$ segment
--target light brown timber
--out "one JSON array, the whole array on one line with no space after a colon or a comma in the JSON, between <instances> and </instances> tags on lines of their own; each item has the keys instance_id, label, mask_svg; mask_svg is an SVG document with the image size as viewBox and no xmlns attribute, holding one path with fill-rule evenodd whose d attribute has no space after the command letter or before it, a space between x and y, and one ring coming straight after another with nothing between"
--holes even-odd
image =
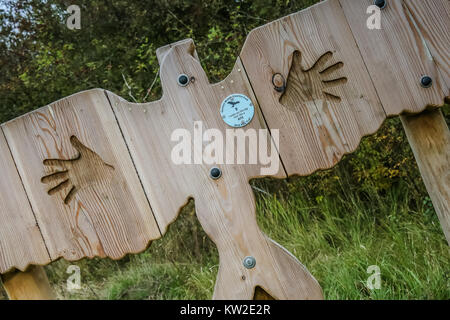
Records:
<instances>
[{"instance_id":1,"label":"light brown timber","mask_svg":"<svg viewBox=\"0 0 450 320\"><path fill-rule=\"evenodd\" d=\"M44 269L42 266L32 266L23 272L17 271L12 271L1 276L2 282L9 299L14 300L54 300L55 296L50 285Z\"/></svg>"},{"instance_id":2,"label":"light brown timber","mask_svg":"<svg viewBox=\"0 0 450 320\"><path fill-rule=\"evenodd\" d=\"M417 115L402 115L401 120L413 152L427 190L439 219L447 241L450 246L450 131L440 109L428 111Z\"/></svg>"}]
</instances>

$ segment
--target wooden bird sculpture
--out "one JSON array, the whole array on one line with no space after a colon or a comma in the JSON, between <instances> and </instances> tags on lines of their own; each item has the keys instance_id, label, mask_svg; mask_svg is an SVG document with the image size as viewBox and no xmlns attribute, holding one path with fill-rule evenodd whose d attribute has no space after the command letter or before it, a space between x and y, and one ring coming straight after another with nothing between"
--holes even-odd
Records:
<instances>
[{"instance_id":1,"label":"wooden bird sculpture","mask_svg":"<svg viewBox=\"0 0 450 320\"><path fill-rule=\"evenodd\" d=\"M141 104L131 103L108 91L94 88L68 97L1 125L0 160L2 175L0 182L0 274L14 269L25 270L28 265L44 265L61 258L72 261L95 256L119 259L126 254L141 252L154 240L162 237L189 199L194 198L197 216L204 230L218 248L220 263L214 294L214 299L252 299L258 287L276 299L323 299L322 291L317 281L293 255L265 235L259 228L256 220L254 195L248 182L252 178L266 176L282 178L292 175L308 175L317 170L331 168L346 154L356 149L362 137L376 132L387 116L421 112L427 107L440 106L449 94L449 6L448 1L392 0L382 12L382 30L372 30L366 27L367 11L373 0L329 0L260 27L250 32L232 71L222 82L211 84L202 68L192 40L183 40L157 50L163 94L161 100ZM235 134L227 143L259 137L259 148L245 148L243 160L226 149L220 156L217 149L206 161L203 157L213 138ZM270 169L268 162L247 160L261 153L260 148L281 162ZM194 148L177 149L186 137L192 138ZM423 82L424 75L432 80L432 86ZM177 155L184 161L173 160Z\"/></svg>"}]
</instances>

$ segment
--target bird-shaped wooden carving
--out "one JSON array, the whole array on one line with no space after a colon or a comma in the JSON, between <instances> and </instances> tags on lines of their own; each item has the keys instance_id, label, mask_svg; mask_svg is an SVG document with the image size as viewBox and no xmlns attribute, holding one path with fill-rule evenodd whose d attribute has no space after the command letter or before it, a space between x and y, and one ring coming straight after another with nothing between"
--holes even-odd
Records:
<instances>
[{"instance_id":1,"label":"bird-shaped wooden carving","mask_svg":"<svg viewBox=\"0 0 450 320\"><path fill-rule=\"evenodd\" d=\"M96 256L118 259L128 253L141 252L151 241L161 237L190 198L194 198L197 216L203 228L219 249L220 263L214 295L218 299L253 299L256 288L261 288L275 299L320 299L324 296L318 282L296 258L261 232L256 221L254 196L248 182L252 178L268 175L281 178L296 174L305 175L335 165L344 154L354 151L363 136L374 133L387 117L405 112L421 112L426 106L440 106L449 92L447 52L440 54L431 38L422 41L415 28L426 28L422 17L439 12L445 16L444 2L432 0L428 6L418 0L390 1L382 30L373 31L365 27L367 6L373 1L329 0L256 29L249 35L230 75L219 83L211 84L201 66L192 40L184 40L157 50L163 93L161 100L143 104L131 103L108 91L96 89L75 94L2 125L4 135L0 135L0 161L3 178L0 182L0 273L15 268L23 270L29 264L46 264L61 257L72 260ZM266 161L247 161L258 152L248 147L242 162L226 149L220 158L216 153L205 161L203 157L213 137L226 136L229 129L236 134L258 135L270 132L260 140L267 154L273 153L281 162L273 167ZM254 115L243 122L237 101L233 115L244 131L234 131L222 118L221 105L231 95L247 96L246 108L254 108ZM191 137L194 146L188 156L176 148L186 136ZM284 90L276 90L272 81L276 73L286 80ZM425 88L419 80L424 75L431 77L434 85ZM192 162L174 161L174 154ZM428 34L442 32L427 29ZM448 34L440 35L448 43ZM429 52L437 56L429 60Z\"/></svg>"}]
</instances>

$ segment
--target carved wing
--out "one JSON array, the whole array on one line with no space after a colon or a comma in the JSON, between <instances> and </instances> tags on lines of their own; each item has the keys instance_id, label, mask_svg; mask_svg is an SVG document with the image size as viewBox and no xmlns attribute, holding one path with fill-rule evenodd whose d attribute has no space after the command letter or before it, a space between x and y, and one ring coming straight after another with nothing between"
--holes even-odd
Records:
<instances>
[{"instance_id":1,"label":"carved wing","mask_svg":"<svg viewBox=\"0 0 450 320\"><path fill-rule=\"evenodd\" d=\"M448 2L436 0L427 2L394 0L382 12L382 30L369 30L366 25L368 7L373 1L329 0L251 31L245 43L240 56L269 128L280 128L280 155L288 174L308 175L317 170L332 167L347 153L353 152L359 144L361 138L377 131L387 116L397 115L404 111L415 113L423 111L429 105L439 106L443 104L444 97L449 95L448 85L442 80L441 74L448 73L449 51L435 40L440 38L449 45L448 24L444 23L448 17ZM424 42L415 26L428 30L427 46L437 53L436 61L441 61L440 66L430 60ZM287 80L285 92L278 92L271 81L274 74L279 74ZM423 75L429 75L433 80L433 87L423 88L419 82ZM442 30L429 21L430 17L443 22ZM417 19L411 17L409 7L413 13Z\"/></svg>"},{"instance_id":2,"label":"carved wing","mask_svg":"<svg viewBox=\"0 0 450 320\"><path fill-rule=\"evenodd\" d=\"M139 252L145 249L149 241L160 237L160 233L132 162L109 102L103 90L96 89L79 93L46 106L2 125L2 136L1 153L6 166L2 166L2 175L10 175L9 181L1 180L2 202L0 234L1 238L0 272L5 272L14 266L22 270L29 264L44 264L62 257L68 260L77 260L84 257L105 256L117 259L129 252ZM21 251L28 254L14 258Z\"/></svg>"}]
</instances>

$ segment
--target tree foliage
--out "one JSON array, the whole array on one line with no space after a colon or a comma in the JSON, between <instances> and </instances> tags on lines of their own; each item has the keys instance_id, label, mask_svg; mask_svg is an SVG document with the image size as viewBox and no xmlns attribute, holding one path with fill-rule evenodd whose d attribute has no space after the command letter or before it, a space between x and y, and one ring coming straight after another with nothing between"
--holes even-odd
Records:
<instances>
[{"instance_id":1,"label":"tree foliage","mask_svg":"<svg viewBox=\"0 0 450 320\"><path fill-rule=\"evenodd\" d=\"M222 0L203 1L193 0L151 0L141 1L105 0L75 1L81 7L81 30L71 30L65 25L69 14L66 10L74 1L54 0L6 0L0 8L1 29L0 34L0 121L4 122L21 114L76 92L96 87L105 88L133 101L131 95L139 102L153 100L161 96L161 89L158 82L148 96L147 92L159 68L155 53L158 47L186 38L193 38L205 69L213 82L223 78L231 69L248 32L255 27L309 5L316 1Z\"/></svg>"}]
</instances>

